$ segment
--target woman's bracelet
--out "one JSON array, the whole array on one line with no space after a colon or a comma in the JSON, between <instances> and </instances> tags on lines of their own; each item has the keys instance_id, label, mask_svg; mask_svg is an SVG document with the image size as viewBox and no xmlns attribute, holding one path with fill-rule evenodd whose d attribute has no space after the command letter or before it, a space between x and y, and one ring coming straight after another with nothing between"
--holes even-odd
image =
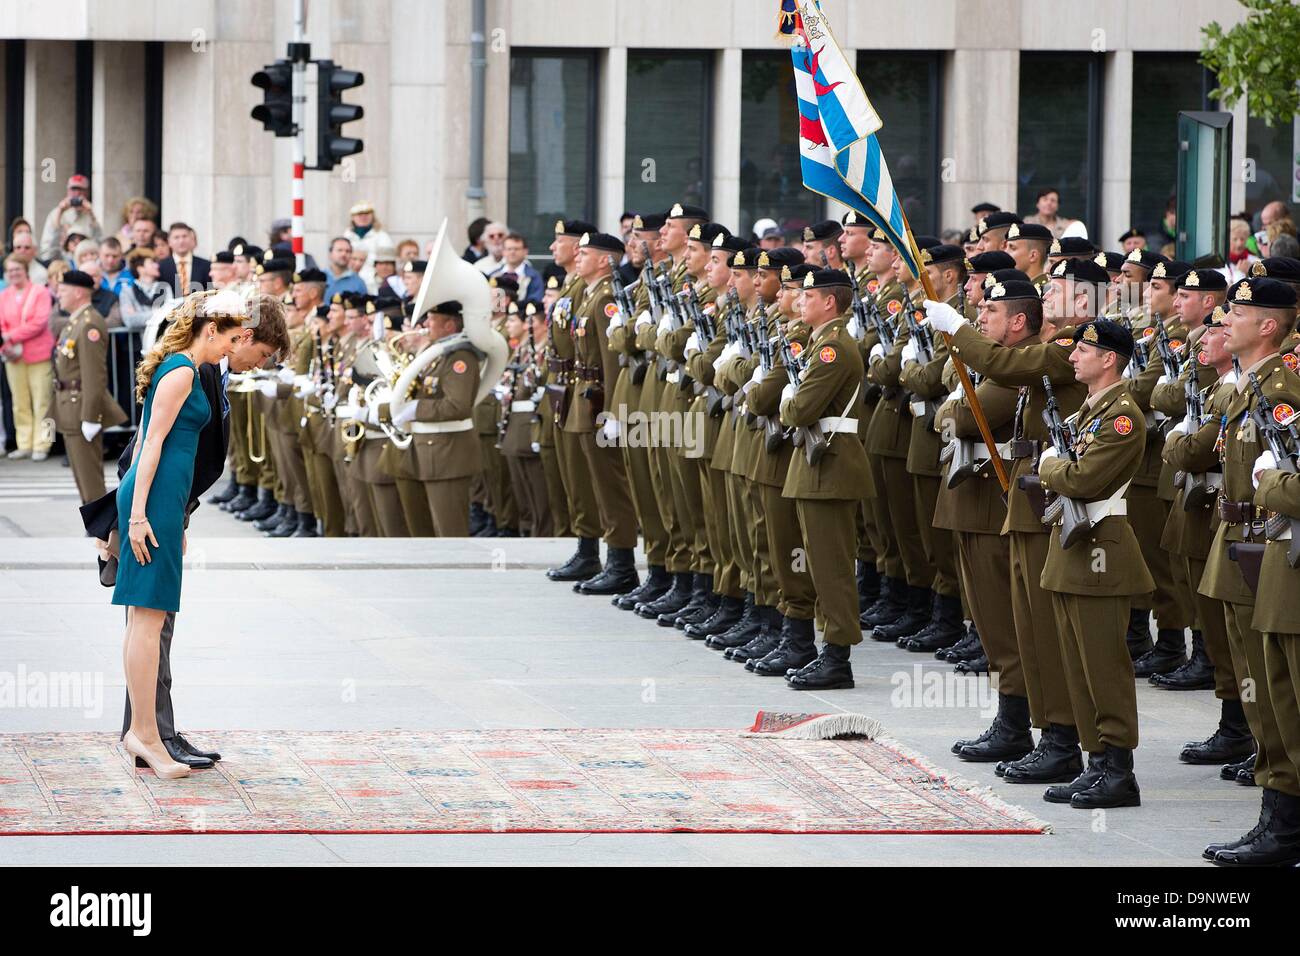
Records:
<instances>
[{"instance_id":1,"label":"woman's bracelet","mask_svg":"<svg viewBox=\"0 0 1300 956\"><path fill-rule=\"evenodd\" d=\"M148 523L148 519L146 515L141 517L130 517L128 523L131 525L143 524Z\"/></svg>"}]
</instances>

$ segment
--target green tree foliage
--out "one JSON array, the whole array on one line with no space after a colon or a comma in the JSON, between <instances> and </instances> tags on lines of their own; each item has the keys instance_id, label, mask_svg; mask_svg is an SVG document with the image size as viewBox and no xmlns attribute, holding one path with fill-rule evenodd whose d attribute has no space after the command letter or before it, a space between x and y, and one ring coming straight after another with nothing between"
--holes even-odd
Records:
<instances>
[{"instance_id":1,"label":"green tree foliage","mask_svg":"<svg viewBox=\"0 0 1300 956\"><path fill-rule=\"evenodd\" d=\"M1249 115L1262 119L1270 126L1291 122L1300 110L1300 88L1296 85L1300 74L1300 6L1292 0L1238 0L1246 9L1246 20L1225 31L1217 21L1202 28L1204 39L1201 62L1217 74L1218 87L1211 95L1229 109L1245 95Z\"/></svg>"}]
</instances>

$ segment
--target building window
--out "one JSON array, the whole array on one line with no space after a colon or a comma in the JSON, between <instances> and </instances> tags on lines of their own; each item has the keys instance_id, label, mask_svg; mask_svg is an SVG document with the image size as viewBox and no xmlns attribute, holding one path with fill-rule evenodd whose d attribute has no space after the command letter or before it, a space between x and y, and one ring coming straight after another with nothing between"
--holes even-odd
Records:
<instances>
[{"instance_id":1,"label":"building window","mask_svg":"<svg viewBox=\"0 0 1300 956\"><path fill-rule=\"evenodd\" d=\"M558 218L592 218L595 210L596 94L597 82L595 55L587 52L511 51L510 78L508 223L528 238L531 255L544 255L554 235L554 223Z\"/></svg>"},{"instance_id":2,"label":"building window","mask_svg":"<svg viewBox=\"0 0 1300 956\"><path fill-rule=\"evenodd\" d=\"M1247 157L1253 165L1250 170L1253 177L1246 180L1246 210L1258 228L1263 227L1257 216L1267 204L1274 201L1293 203L1300 202L1300 139L1297 135L1295 123L1280 123L1270 128L1261 118L1249 117L1247 124Z\"/></svg>"},{"instance_id":3,"label":"building window","mask_svg":"<svg viewBox=\"0 0 1300 956\"><path fill-rule=\"evenodd\" d=\"M799 128L792 62L789 52L744 52L742 68L740 145L740 221L736 224L742 233L748 232L759 219L772 219L786 235L801 234L803 227L824 217L825 202L821 197L803 187L799 153Z\"/></svg>"},{"instance_id":4,"label":"building window","mask_svg":"<svg viewBox=\"0 0 1300 956\"><path fill-rule=\"evenodd\" d=\"M1174 230L1165 223L1166 212L1176 191L1178 155L1178 112L1210 109L1206 99L1206 71L1195 54L1135 54L1133 58L1133 94L1131 128L1130 224L1147 234L1149 247L1158 251L1175 240ZM1111 242L1117 237L1104 237Z\"/></svg>"},{"instance_id":5,"label":"building window","mask_svg":"<svg viewBox=\"0 0 1300 956\"><path fill-rule=\"evenodd\" d=\"M709 207L711 170L709 162L712 76L711 54L677 54L639 51L629 53L627 61L627 106L624 202L626 209L638 213L667 211L675 201Z\"/></svg>"},{"instance_id":6,"label":"building window","mask_svg":"<svg viewBox=\"0 0 1300 956\"><path fill-rule=\"evenodd\" d=\"M1050 53L1022 53L1020 59L1019 100L1019 141L1018 146L1016 211L1023 216L1037 215L1038 195L1048 188L1057 191L1059 198L1058 219L1083 221L1094 236L1100 193L1101 110L1102 63L1099 56Z\"/></svg>"},{"instance_id":7,"label":"building window","mask_svg":"<svg viewBox=\"0 0 1300 956\"><path fill-rule=\"evenodd\" d=\"M864 90L884 123L877 136L897 193L914 233L938 235L938 212L941 64L941 54L929 52L890 52L863 50L857 55L857 72Z\"/></svg>"}]
</instances>

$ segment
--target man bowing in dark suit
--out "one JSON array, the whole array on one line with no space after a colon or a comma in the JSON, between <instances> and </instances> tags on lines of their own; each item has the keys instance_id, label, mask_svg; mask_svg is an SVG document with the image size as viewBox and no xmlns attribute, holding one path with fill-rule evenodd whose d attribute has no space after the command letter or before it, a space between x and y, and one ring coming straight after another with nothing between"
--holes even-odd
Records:
<instances>
[{"instance_id":1,"label":"man bowing in dark suit","mask_svg":"<svg viewBox=\"0 0 1300 956\"><path fill-rule=\"evenodd\" d=\"M210 261L193 254L198 241L195 231L185 222L174 222L168 229L168 244L173 254L159 262L159 280L175 291L176 297L184 297L192 291L207 290L210 282Z\"/></svg>"},{"instance_id":2,"label":"man bowing in dark suit","mask_svg":"<svg viewBox=\"0 0 1300 956\"><path fill-rule=\"evenodd\" d=\"M199 497L219 479L225 468L229 438L229 405L225 391L230 372L246 372L263 366L274 355L288 352L289 342L282 303L272 296L256 295L250 303L250 314L243 337L228 359L220 365L203 364L199 369L199 380L213 412L199 437L186 518L199 506ZM171 758L196 769L211 767L221 754L198 750L176 730L171 697L170 646L174 629L175 613L167 613L161 633L156 705L159 734ZM114 531L117 526L116 491L110 491L106 496L82 507L82 516L88 533L97 539L101 550L100 581L109 588L115 583L118 544ZM119 458L119 480L130 467L136 438L132 438ZM130 702L126 700L123 735L131 722Z\"/></svg>"}]
</instances>

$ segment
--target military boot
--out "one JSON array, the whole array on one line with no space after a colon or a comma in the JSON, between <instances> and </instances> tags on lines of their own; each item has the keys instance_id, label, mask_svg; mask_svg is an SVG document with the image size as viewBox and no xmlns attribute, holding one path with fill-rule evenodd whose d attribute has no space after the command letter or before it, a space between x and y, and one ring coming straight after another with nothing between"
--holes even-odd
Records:
<instances>
[{"instance_id":1,"label":"military boot","mask_svg":"<svg viewBox=\"0 0 1300 956\"><path fill-rule=\"evenodd\" d=\"M974 656L958 661L954 664L954 670L959 673L977 675L985 674L990 672L990 663L982 647Z\"/></svg>"},{"instance_id":2,"label":"military boot","mask_svg":"<svg viewBox=\"0 0 1300 956\"><path fill-rule=\"evenodd\" d=\"M586 581L601 570L598 541L594 538L579 538L576 551L564 564L547 570L546 575L552 581Z\"/></svg>"},{"instance_id":3,"label":"military boot","mask_svg":"<svg viewBox=\"0 0 1300 956\"><path fill-rule=\"evenodd\" d=\"M1104 765L1102 775L1087 788L1073 794L1070 798L1070 806L1077 809L1120 808L1141 806L1140 791L1133 770L1133 750L1105 744L1103 760Z\"/></svg>"},{"instance_id":4,"label":"military boot","mask_svg":"<svg viewBox=\"0 0 1300 956\"><path fill-rule=\"evenodd\" d=\"M298 526L291 536L295 537L318 537L317 519L313 513L301 512L297 514L298 520Z\"/></svg>"},{"instance_id":5,"label":"military boot","mask_svg":"<svg viewBox=\"0 0 1300 956\"><path fill-rule=\"evenodd\" d=\"M277 507L272 489L261 489L257 502L250 507L234 515L239 520L249 522L256 522L269 516L275 512Z\"/></svg>"},{"instance_id":6,"label":"military boot","mask_svg":"<svg viewBox=\"0 0 1300 956\"><path fill-rule=\"evenodd\" d=\"M218 505L221 510L233 514L243 511L251 507L256 503L258 488L253 485L239 485L237 494L232 498Z\"/></svg>"},{"instance_id":7,"label":"military boot","mask_svg":"<svg viewBox=\"0 0 1300 956\"><path fill-rule=\"evenodd\" d=\"M660 626L684 628L685 624L707 616L714 610L716 597L712 591L712 574L697 573L693 575L691 598L687 605L674 614L661 614L657 622Z\"/></svg>"},{"instance_id":8,"label":"military boot","mask_svg":"<svg viewBox=\"0 0 1300 956\"><path fill-rule=\"evenodd\" d=\"M739 621L747 607L752 607L752 595L746 594L745 599L730 597L725 595L721 596L717 607L709 617L703 621L687 624L684 629L685 635L695 640L703 640L713 635L725 633Z\"/></svg>"},{"instance_id":9,"label":"military boot","mask_svg":"<svg viewBox=\"0 0 1300 956\"><path fill-rule=\"evenodd\" d=\"M740 619L735 626L720 635L713 635L706 639L705 644L712 649L721 650L727 659L732 659L734 652L748 644L770 630L780 630L782 617L775 607L755 605L751 612Z\"/></svg>"},{"instance_id":10,"label":"military boot","mask_svg":"<svg viewBox=\"0 0 1300 956\"><path fill-rule=\"evenodd\" d=\"M1257 757L1257 753L1254 751L1242 760L1226 763L1220 770L1221 779L1232 781L1239 781L1244 774L1253 774Z\"/></svg>"},{"instance_id":11,"label":"military boot","mask_svg":"<svg viewBox=\"0 0 1300 956\"><path fill-rule=\"evenodd\" d=\"M1055 785L1047 788L1042 799L1048 802L1067 804L1071 802L1073 796L1091 787L1100 780L1105 771L1105 751L1095 754L1089 752L1087 767L1081 774L1069 783Z\"/></svg>"},{"instance_id":12,"label":"military boot","mask_svg":"<svg viewBox=\"0 0 1300 956\"><path fill-rule=\"evenodd\" d=\"M755 633L761 626L761 618L752 592L746 592L740 617L726 630L710 632L705 638L705 646L717 650L722 650L728 647L738 646L751 638L745 637L737 643L725 643L729 638L734 640L739 632L746 632L752 627Z\"/></svg>"},{"instance_id":13,"label":"military boot","mask_svg":"<svg viewBox=\"0 0 1300 956\"><path fill-rule=\"evenodd\" d=\"M1001 775L1008 783L1065 783L1073 780L1082 773L1083 765L1077 732L1073 726L1052 724L1043 732L1039 747L1021 760L1006 763Z\"/></svg>"},{"instance_id":14,"label":"military boot","mask_svg":"<svg viewBox=\"0 0 1300 956\"><path fill-rule=\"evenodd\" d=\"M1134 662L1135 678L1148 678L1154 674L1162 674L1171 672L1183 666L1187 661L1184 632L1181 630L1159 629L1155 647Z\"/></svg>"},{"instance_id":15,"label":"military boot","mask_svg":"<svg viewBox=\"0 0 1300 956\"><path fill-rule=\"evenodd\" d=\"M1221 717L1216 731L1207 740L1185 744L1178 758L1183 762L1202 765L1226 763L1248 757L1254 753L1255 746L1240 700L1222 700L1221 705Z\"/></svg>"},{"instance_id":16,"label":"military boot","mask_svg":"<svg viewBox=\"0 0 1300 956\"><path fill-rule=\"evenodd\" d=\"M663 565L650 564L648 568L648 573L644 581L635 588L625 593L616 596L610 601L614 606L627 611L634 610L638 603L652 601L668 591L672 583L672 578Z\"/></svg>"},{"instance_id":17,"label":"military boot","mask_svg":"<svg viewBox=\"0 0 1300 956\"><path fill-rule=\"evenodd\" d=\"M810 663L786 676L787 683L794 690L806 691L849 689L855 687L850 661L850 646L823 644L820 655Z\"/></svg>"},{"instance_id":18,"label":"military boot","mask_svg":"<svg viewBox=\"0 0 1300 956\"><path fill-rule=\"evenodd\" d=\"M657 619L661 613L679 611L687 605L691 597L693 575L689 572L679 572L672 575L673 581L671 587L657 598L638 603L634 610L638 616L652 620Z\"/></svg>"},{"instance_id":19,"label":"military boot","mask_svg":"<svg viewBox=\"0 0 1300 956\"><path fill-rule=\"evenodd\" d=\"M880 596L881 588L881 577L873 562L866 562L859 560L857 564L857 572L856 576L860 615L864 614Z\"/></svg>"},{"instance_id":20,"label":"military boot","mask_svg":"<svg viewBox=\"0 0 1300 956\"><path fill-rule=\"evenodd\" d=\"M1277 803L1278 791L1263 787L1260 814L1258 821L1252 829L1242 836L1230 842L1209 844L1202 852L1202 857L1207 860L1213 861L1216 854L1221 851L1234 850L1252 842L1269 826Z\"/></svg>"},{"instance_id":21,"label":"military boot","mask_svg":"<svg viewBox=\"0 0 1300 956\"><path fill-rule=\"evenodd\" d=\"M1153 649L1153 644L1150 629L1150 609L1132 607L1130 611L1130 617L1128 629L1126 635L1126 644L1131 659L1135 662L1141 657Z\"/></svg>"},{"instance_id":22,"label":"military boot","mask_svg":"<svg viewBox=\"0 0 1300 956\"><path fill-rule=\"evenodd\" d=\"M579 593L591 595L610 595L623 593L638 587L639 579L635 565L634 552L632 548L624 548L608 547L605 568L600 573L575 585L574 590Z\"/></svg>"},{"instance_id":23,"label":"military boot","mask_svg":"<svg viewBox=\"0 0 1300 956\"><path fill-rule=\"evenodd\" d=\"M232 476L222 488L207 499L207 503L211 505L222 505L234 499L240 493L240 487Z\"/></svg>"},{"instance_id":24,"label":"military boot","mask_svg":"<svg viewBox=\"0 0 1300 956\"><path fill-rule=\"evenodd\" d=\"M940 649L954 646L966 636L967 632L963 617L961 600L959 596L936 595L934 614L928 626L901 645L907 650L918 653L930 653Z\"/></svg>"},{"instance_id":25,"label":"military boot","mask_svg":"<svg viewBox=\"0 0 1300 956\"><path fill-rule=\"evenodd\" d=\"M954 745L953 752L964 760L972 762L994 762L1019 759L1034 751L1034 744L1030 730L1028 698L998 693L998 712L989 728L977 738Z\"/></svg>"},{"instance_id":26,"label":"military boot","mask_svg":"<svg viewBox=\"0 0 1300 956\"><path fill-rule=\"evenodd\" d=\"M902 580L885 575L881 577L879 597L867 610L860 615L860 624L863 629L869 629L879 624L895 620L903 613L905 606L906 585Z\"/></svg>"},{"instance_id":27,"label":"military boot","mask_svg":"<svg viewBox=\"0 0 1300 956\"><path fill-rule=\"evenodd\" d=\"M292 514L292 509L286 504L277 504L275 510L269 515L262 519L257 520L253 522L253 527L260 532L269 532L274 530L286 519L287 515Z\"/></svg>"},{"instance_id":28,"label":"military boot","mask_svg":"<svg viewBox=\"0 0 1300 956\"><path fill-rule=\"evenodd\" d=\"M752 670L754 661L766 655L778 645L784 629L785 617L778 615L773 619L768 620L758 634L746 644L729 650L726 655L730 660L744 664L747 670Z\"/></svg>"},{"instance_id":29,"label":"military boot","mask_svg":"<svg viewBox=\"0 0 1300 956\"><path fill-rule=\"evenodd\" d=\"M472 503L470 507L470 519L468 532L469 536L478 536L484 529L488 523L489 519L488 511L479 503Z\"/></svg>"},{"instance_id":30,"label":"military boot","mask_svg":"<svg viewBox=\"0 0 1300 956\"><path fill-rule=\"evenodd\" d=\"M872 628L871 635L872 640L884 642L897 642L901 637L914 635L925 627L931 615L933 600L932 593L928 588L907 586L907 604L902 614L890 621L881 623Z\"/></svg>"},{"instance_id":31,"label":"military boot","mask_svg":"<svg viewBox=\"0 0 1300 956\"><path fill-rule=\"evenodd\" d=\"M1168 672L1157 672L1150 675L1149 683L1154 686L1170 690L1190 690L1213 689L1215 685L1215 673L1214 666L1205 650L1202 632L1194 629L1192 633L1192 654L1184 665Z\"/></svg>"},{"instance_id":32,"label":"military boot","mask_svg":"<svg viewBox=\"0 0 1300 956\"><path fill-rule=\"evenodd\" d=\"M268 533L268 537L275 538L280 538L291 537L298 530L300 523L299 513L290 506L287 509L285 518L274 528Z\"/></svg>"},{"instance_id":33,"label":"military boot","mask_svg":"<svg viewBox=\"0 0 1300 956\"><path fill-rule=\"evenodd\" d=\"M954 663L979 653L982 649L977 630L973 622L966 628L962 637L956 644L935 650L934 657L938 660Z\"/></svg>"},{"instance_id":34,"label":"military boot","mask_svg":"<svg viewBox=\"0 0 1300 956\"><path fill-rule=\"evenodd\" d=\"M778 646L761 658L752 661L752 671L761 676L783 676L808 664L817 658L814 629L814 622L810 620L797 620L786 618Z\"/></svg>"}]
</instances>

